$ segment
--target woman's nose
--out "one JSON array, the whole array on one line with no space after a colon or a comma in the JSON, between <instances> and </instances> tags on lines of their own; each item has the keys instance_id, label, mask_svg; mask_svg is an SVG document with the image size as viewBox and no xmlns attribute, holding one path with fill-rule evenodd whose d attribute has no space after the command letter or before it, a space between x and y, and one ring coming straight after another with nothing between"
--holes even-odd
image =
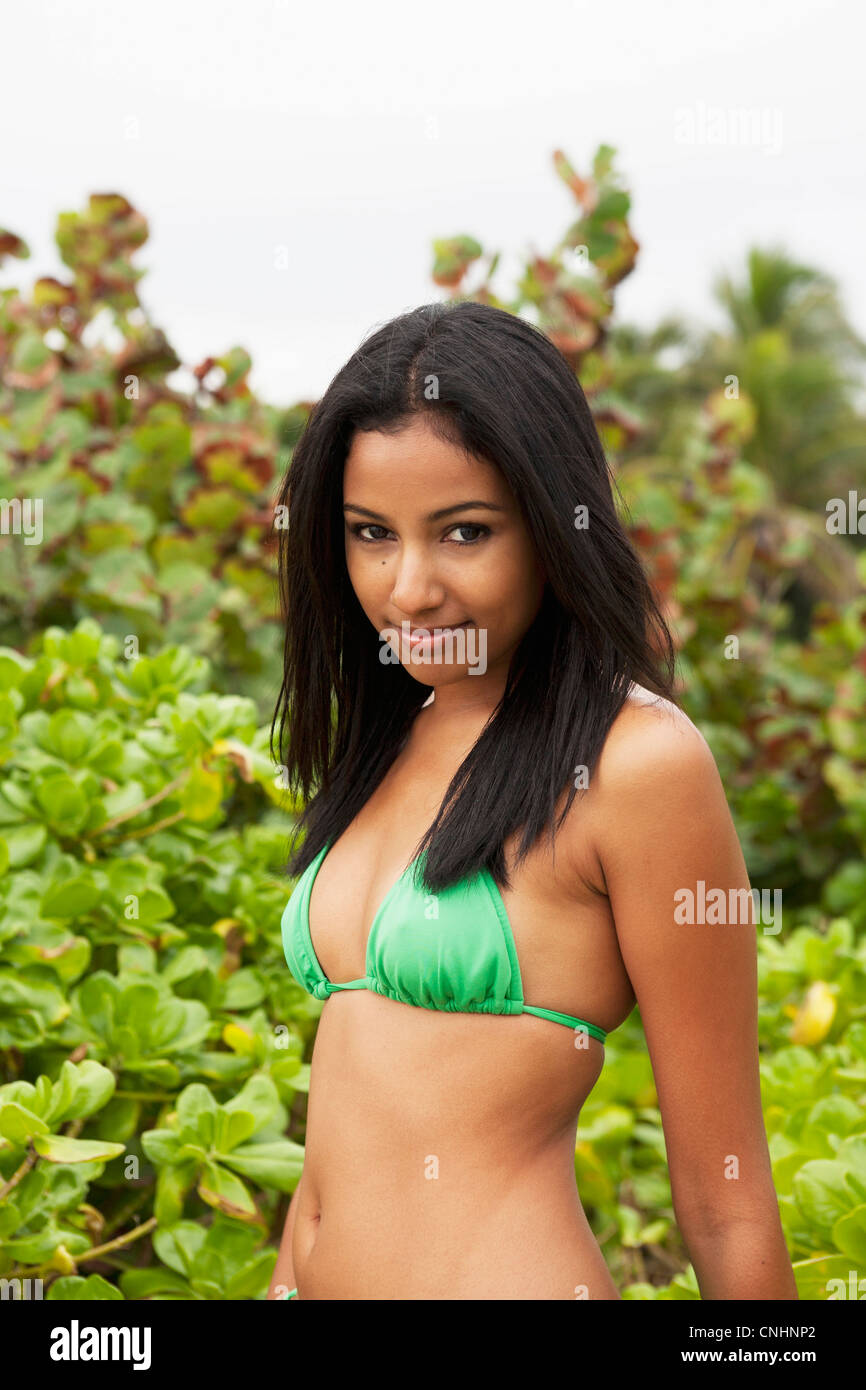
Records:
<instances>
[{"instance_id":1,"label":"woman's nose","mask_svg":"<svg viewBox=\"0 0 866 1390\"><path fill-rule=\"evenodd\" d=\"M444 590L426 549L421 547L404 546L394 561L396 567L391 594L391 601L398 608L409 615L441 606Z\"/></svg>"}]
</instances>

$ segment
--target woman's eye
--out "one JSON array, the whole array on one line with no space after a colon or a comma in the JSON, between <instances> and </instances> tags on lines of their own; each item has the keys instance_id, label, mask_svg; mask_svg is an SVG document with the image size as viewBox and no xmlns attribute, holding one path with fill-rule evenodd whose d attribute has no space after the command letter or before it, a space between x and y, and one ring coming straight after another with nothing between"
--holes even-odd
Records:
<instances>
[{"instance_id":1,"label":"woman's eye","mask_svg":"<svg viewBox=\"0 0 866 1390\"><path fill-rule=\"evenodd\" d=\"M473 531L481 534L457 542L461 545L467 545L472 544L479 540L485 534L489 534L489 528L479 524L461 523L451 529L458 532Z\"/></svg>"},{"instance_id":2,"label":"woman's eye","mask_svg":"<svg viewBox=\"0 0 866 1390\"><path fill-rule=\"evenodd\" d=\"M380 535L372 537L363 535L361 533L368 530L383 532L387 535L388 529L374 523L352 525L351 529L352 533L364 542L372 542L381 539Z\"/></svg>"}]
</instances>

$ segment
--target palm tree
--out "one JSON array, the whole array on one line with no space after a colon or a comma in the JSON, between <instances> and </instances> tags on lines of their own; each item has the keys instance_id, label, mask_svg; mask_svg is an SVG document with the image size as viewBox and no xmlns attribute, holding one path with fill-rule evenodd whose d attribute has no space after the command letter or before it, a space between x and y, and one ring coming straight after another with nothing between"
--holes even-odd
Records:
<instances>
[{"instance_id":1,"label":"palm tree","mask_svg":"<svg viewBox=\"0 0 866 1390\"><path fill-rule=\"evenodd\" d=\"M751 397L756 415L754 434L744 449L750 461L773 477L780 499L826 514L826 501L854 489L866 495L866 419L863 394L863 364L866 348L844 315L834 279L815 268L795 262L781 250L750 250L744 279L722 276L713 289L729 320L725 331L708 333L689 371L691 384L710 392L735 376L738 391Z\"/></svg>"}]
</instances>

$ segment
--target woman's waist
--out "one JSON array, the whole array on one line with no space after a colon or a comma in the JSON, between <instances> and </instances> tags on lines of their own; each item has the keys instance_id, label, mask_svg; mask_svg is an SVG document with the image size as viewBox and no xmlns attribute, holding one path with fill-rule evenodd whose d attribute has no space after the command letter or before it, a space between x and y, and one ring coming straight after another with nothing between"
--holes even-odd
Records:
<instances>
[{"instance_id":1,"label":"woman's waist","mask_svg":"<svg viewBox=\"0 0 866 1390\"><path fill-rule=\"evenodd\" d=\"M351 1193L359 1183L386 1193L410 1192L417 1183L469 1184L507 1190L523 1176L543 1174L548 1181L560 1174L569 1182L574 1182L574 1156L579 1103L536 1095L530 1102L506 1085L498 1095L468 1087L443 1088L429 1083L407 1088L394 1083L384 1096L371 1085L348 1088L340 1084L321 1086L311 1088L307 1117L304 1170L309 1184L323 1198L327 1189Z\"/></svg>"},{"instance_id":2,"label":"woman's waist","mask_svg":"<svg viewBox=\"0 0 866 1390\"><path fill-rule=\"evenodd\" d=\"M574 1169L574 1132L545 1135L515 1124L485 1131L440 1117L424 1126L404 1124L390 1132L371 1124L369 1115L356 1125L343 1116L339 1125L308 1127L304 1169L304 1214L314 1220L328 1219L365 1229L391 1221L415 1224L418 1233L443 1221L496 1221L504 1215L529 1210L546 1220L569 1211L580 1212Z\"/></svg>"},{"instance_id":3,"label":"woman's waist","mask_svg":"<svg viewBox=\"0 0 866 1390\"><path fill-rule=\"evenodd\" d=\"M611 1296L610 1276L579 1199L574 1181L516 1181L508 1191L467 1174L462 1184L444 1182L441 1169L437 1177L424 1178L425 1188L389 1190L364 1180L352 1193L341 1186L326 1190L318 1219L297 1217L293 1247L294 1274L303 1299L422 1298L566 1298Z\"/></svg>"}]
</instances>

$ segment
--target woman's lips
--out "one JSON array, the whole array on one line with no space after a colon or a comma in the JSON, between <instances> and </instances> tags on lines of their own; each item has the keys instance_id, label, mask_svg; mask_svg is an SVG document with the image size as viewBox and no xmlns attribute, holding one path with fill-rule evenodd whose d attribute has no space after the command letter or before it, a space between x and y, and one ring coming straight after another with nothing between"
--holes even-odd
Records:
<instances>
[{"instance_id":1,"label":"woman's lips","mask_svg":"<svg viewBox=\"0 0 866 1390\"><path fill-rule=\"evenodd\" d=\"M408 640L411 646L415 647L440 641L451 632L470 625L470 620L465 620L460 623L452 625L435 625L431 627L414 629L408 633Z\"/></svg>"}]
</instances>

